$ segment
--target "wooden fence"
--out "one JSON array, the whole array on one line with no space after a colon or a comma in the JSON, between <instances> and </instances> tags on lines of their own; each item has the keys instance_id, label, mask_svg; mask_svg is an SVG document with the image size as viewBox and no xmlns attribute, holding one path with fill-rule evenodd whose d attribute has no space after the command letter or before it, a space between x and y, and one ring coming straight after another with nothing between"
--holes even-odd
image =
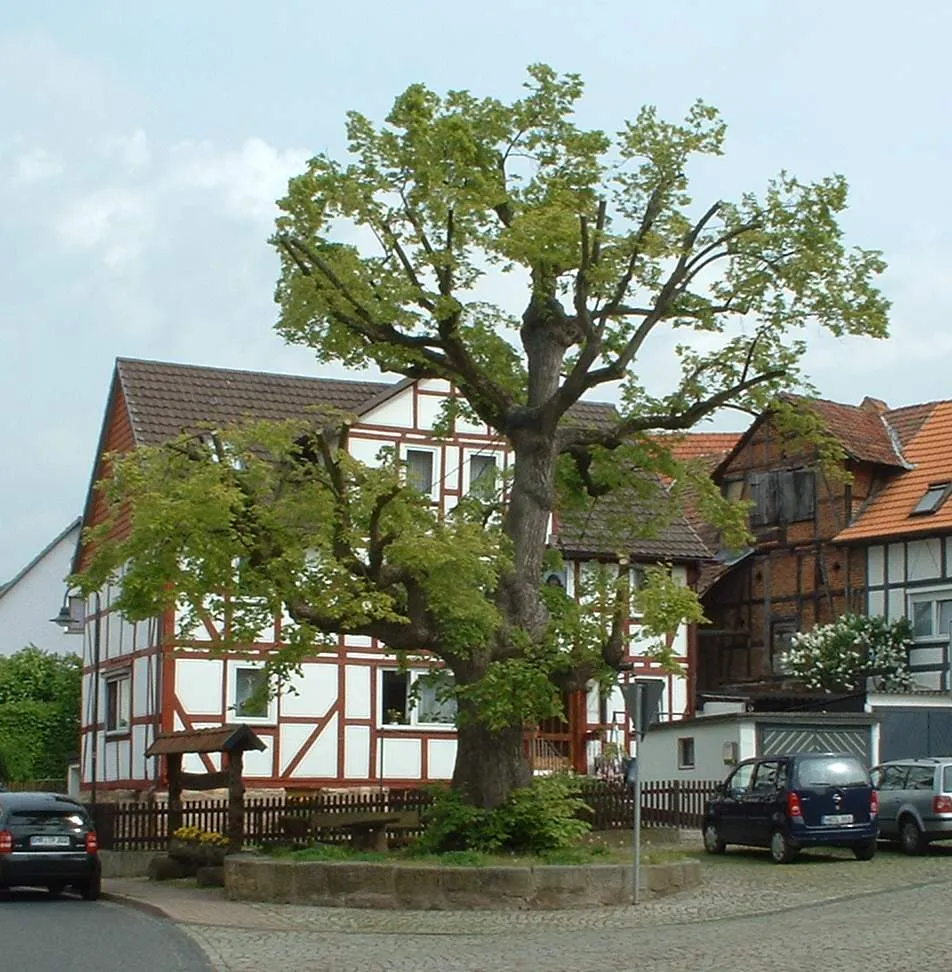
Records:
<instances>
[{"instance_id":1,"label":"wooden fence","mask_svg":"<svg viewBox=\"0 0 952 972\"><path fill-rule=\"evenodd\" d=\"M312 797L281 797L249 798L245 800L245 838L248 845L284 838L281 818L290 815L342 812L402 812L427 809L434 797L423 789L393 789L382 793L321 793ZM161 803L110 803L92 807L100 847L114 850L163 850L168 841L168 807ZM642 784L642 824L646 827L700 828L705 801L715 789L715 781L668 781ZM590 780L584 783L583 797L590 810L590 819L594 830L628 829L632 827L634 807L632 791L621 782ZM183 805L183 824L224 833L227 828L227 803L218 800L186 801ZM400 837L415 836L404 830ZM345 835L335 838L346 842Z\"/></svg>"}]
</instances>

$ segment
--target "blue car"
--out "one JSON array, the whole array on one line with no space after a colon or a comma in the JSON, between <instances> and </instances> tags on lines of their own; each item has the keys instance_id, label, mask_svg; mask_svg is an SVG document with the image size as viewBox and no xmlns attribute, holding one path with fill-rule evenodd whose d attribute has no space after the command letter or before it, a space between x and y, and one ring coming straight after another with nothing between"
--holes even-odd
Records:
<instances>
[{"instance_id":1,"label":"blue car","mask_svg":"<svg viewBox=\"0 0 952 972\"><path fill-rule=\"evenodd\" d=\"M865 765L854 755L842 753L805 753L756 758L739 763L706 806L702 831L705 848L711 854L720 854L731 844L769 848L772 859L777 863L789 863L802 848L825 846L850 848L858 860L869 860L875 855L878 832L878 796Z\"/></svg>"}]
</instances>

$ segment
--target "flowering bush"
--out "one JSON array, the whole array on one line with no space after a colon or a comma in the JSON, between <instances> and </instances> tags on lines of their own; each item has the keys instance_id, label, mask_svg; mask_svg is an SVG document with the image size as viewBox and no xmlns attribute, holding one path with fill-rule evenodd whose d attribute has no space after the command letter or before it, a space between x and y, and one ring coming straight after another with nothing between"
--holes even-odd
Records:
<instances>
[{"instance_id":1,"label":"flowering bush","mask_svg":"<svg viewBox=\"0 0 952 972\"><path fill-rule=\"evenodd\" d=\"M186 842L199 844L203 846L214 847L227 847L229 843L228 837L222 833L209 831L193 826L182 826L175 830L172 835L175 838Z\"/></svg>"},{"instance_id":2,"label":"flowering bush","mask_svg":"<svg viewBox=\"0 0 952 972\"><path fill-rule=\"evenodd\" d=\"M911 626L906 618L890 623L880 616L843 615L835 622L793 636L790 650L784 653L782 662L786 671L802 680L808 688L824 690L828 692L855 690L864 678L874 677L878 689L886 691L908 691L912 686L912 677L908 667L908 650L912 643Z\"/></svg>"}]
</instances>

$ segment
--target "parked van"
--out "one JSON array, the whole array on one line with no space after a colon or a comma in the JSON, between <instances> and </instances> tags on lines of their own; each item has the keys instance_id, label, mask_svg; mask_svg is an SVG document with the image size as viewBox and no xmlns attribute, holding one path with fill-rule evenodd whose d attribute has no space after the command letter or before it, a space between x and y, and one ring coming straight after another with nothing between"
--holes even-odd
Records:
<instances>
[{"instance_id":1,"label":"parked van","mask_svg":"<svg viewBox=\"0 0 952 972\"><path fill-rule=\"evenodd\" d=\"M865 765L855 755L831 753L796 753L745 760L738 764L706 806L702 831L706 850L713 854L723 853L727 845L736 844L769 848L772 859L778 863L789 863L801 848L820 846L850 847L858 860L869 860L875 855L878 830L878 796Z\"/></svg>"}]
</instances>

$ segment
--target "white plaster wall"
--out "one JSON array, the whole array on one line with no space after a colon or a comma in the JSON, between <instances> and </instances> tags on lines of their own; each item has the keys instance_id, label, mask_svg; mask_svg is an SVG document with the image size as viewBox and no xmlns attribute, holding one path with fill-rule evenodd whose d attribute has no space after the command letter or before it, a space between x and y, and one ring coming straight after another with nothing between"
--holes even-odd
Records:
<instances>
[{"instance_id":1,"label":"white plaster wall","mask_svg":"<svg viewBox=\"0 0 952 972\"><path fill-rule=\"evenodd\" d=\"M133 718L145 716L152 713L153 699L150 695L150 673L154 668L154 657L141 657L134 660L132 666L132 714Z\"/></svg>"},{"instance_id":2,"label":"white plaster wall","mask_svg":"<svg viewBox=\"0 0 952 972\"><path fill-rule=\"evenodd\" d=\"M348 665L345 669L345 716L350 719L369 719L371 714L371 669L365 665L358 666Z\"/></svg>"},{"instance_id":3,"label":"white plaster wall","mask_svg":"<svg viewBox=\"0 0 952 972\"><path fill-rule=\"evenodd\" d=\"M886 607L885 602L885 593L881 590L869 590L867 597L867 612L871 615L881 615L885 614Z\"/></svg>"},{"instance_id":4,"label":"white plaster wall","mask_svg":"<svg viewBox=\"0 0 952 972\"><path fill-rule=\"evenodd\" d=\"M427 741L428 751L428 778L433 779L448 780L452 778L456 757L457 744L455 739L431 739Z\"/></svg>"},{"instance_id":5,"label":"white plaster wall","mask_svg":"<svg viewBox=\"0 0 952 972\"><path fill-rule=\"evenodd\" d=\"M175 664L175 694L187 713L211 714L216 713L220 714L222 710L222 681L224 669L223 661L219 659L176 659Z\"/></svg>"},{"instance_id":6,"label":"white plaster wall","mask_svg":"<svg viewBox=\"0 0 952 972\"><path fill-rule=\"evenodd\" d=\"M71 562L79 532L77 525L63 537L0 596L0 655L10 655L31 644L47 651L78 653L81 649L81 638L64 633L60 627L50 621L60 611L66 591L65 578L70 573Z\"/></svg>"},{"instance_id":7,"label":"white plaster wall","mask_svg":"<svg viewBox=\"0 0 952 972\"><path fill-rule=\"evenodd\" d=\"M909 541L907 551L909 579L918 581L939 578L941 574L941 541L935 538L921 540Z\"/></svg>"},{"instance_id":8,"label":"white plaster wall","mask_svg":"<svg viewBox=\"0 0 952 972\"><path fill-rule=\"evenodd\" d=\"M351 435L348 439L347 449L349 454L354 458L365 465L376 468L379 464L378 454L384 442L377 439L370 439Z\"/></svg>"},{"instance_id":9,"label":"white plaster wall","mask_svg":"<svg viewBox=\"0 0 952 972\"><path fill-rule=\"evenodd\" d=\"M295 770L293 776L299 778L325 777L334 778L338 776L338 718L335 714L310 746ZM302 745L313 730L313 726L296 726L292 725L281 725L282 761L287 765L296 755ZM285 745L289 745L293 751L285 752Z\"/></svg>"},{"instance_id":10,"label":"white plaster wall","mask_svg":"<svg viewBox=\"0 0 952 972\"><path fill-rule=\"evenodd\" d=\"M867 551L867 580L870 585L882 585L885 581L885 552L882 546L877 545L875 546L870 546Z\"/></svg>"},{"instance_id":11,"label":"white plaster wall","mask_svg":"<svg viewBox=\"0 0 952 972\"><path fill-rule=\"evenodd\" d=\"M718 721L714 723L701 719L659 726L649 731L639 745L639 772L643 782L674 780L720 780L726 776L729 768L723 761L725 743L736 743L740 750L739 728L738 723L731 721ZM691 769L678 769L678 739L684 737L693 738L695 750L695 767Z\"/></svg>"},{"instance_id":12,"label":"white plaster wall","mask_svg":"<svg viewBox=\"0 0 952 972\"><path fill-rule=\"evenodd\" d=\"M894 621L906 615L905 591L904 588L892 588L888 591L887 602L887 617L890 621Z\"/></svg>"},{"instance_id":13,"label":"white plaster wall","mask_svg":"<svg viewBox=\"0 0 952 972\"><path fill-rule=\"evenodd\" d=\"M417 395L417 428L429 430L433 428L437 421L443 408L445 397L439 397L431 395Z\"/></svg>"},{"instance_id":14,"label":"white plaster wall","mask_svg":"<svg viewBox=\"0 0 952 972\"><path fill-rule=\"evenodd\" d=\"M417 738L406 738L390 736L378 740L378 764L381 768L382 778L403 779L420 779L422 770L421 740Z\"/></svg>"},{"instance_id":15,"label":"white plaster wall","mask_svg":"<svg viewBox=\"0 0 952 972\"><path fill-rule=\"evenodd\" d=\"M902 582L904 578L905 567L904 546L902 543L894 543L887 546L887 562L888 580L890 584Z\"/></svg>"},{"instance_id":16,"label":"white plaster wall","mask_svg":"<svg viewBox=\"0 0 952 972\"><path fill-rule=\"evenodd\" d=\"M345 729L345 748L344 777L348 779L368 779L370 772L370 761L371 733L369 726L360 726L348 725Z\"/></svg>"},{"instance_id":17,"label":"white plaster wall","mask_svg":"<svg viewBox=\"0 0 952 972\"><path fill-rule=\"evenodd\" d=\"M262 751L250 750L245 752L243 756L243 775L250 778L268 778L273 776L275 772L273 750L270 744L270 737L262 737L267 747Z\"/></svg>"},{"instance_id":18,"label":"white plaster wall","mask_svg":"<svg viewBox=\"0 0 952 972\"><path fill-rule=\"evenodd\" d=\"M287 716L320 717L326 714L338 699L338 674L336 661L308 663L303 665L301 674L293 677L289 682L296 690L297 694L285 690L281 697L281 714Z\"/></svg>"},{"instance_id":19,"label":"white plaster wall","mask_svg":"<svg viewBox=\"0 0 952 972\"><path fill-rule=\"evenodd\" d=\"M370 425L379 425L400 428L413 428L413 387L409 386L399 394L361 416L361 424Z\"/></svg>"}]
</instances>

